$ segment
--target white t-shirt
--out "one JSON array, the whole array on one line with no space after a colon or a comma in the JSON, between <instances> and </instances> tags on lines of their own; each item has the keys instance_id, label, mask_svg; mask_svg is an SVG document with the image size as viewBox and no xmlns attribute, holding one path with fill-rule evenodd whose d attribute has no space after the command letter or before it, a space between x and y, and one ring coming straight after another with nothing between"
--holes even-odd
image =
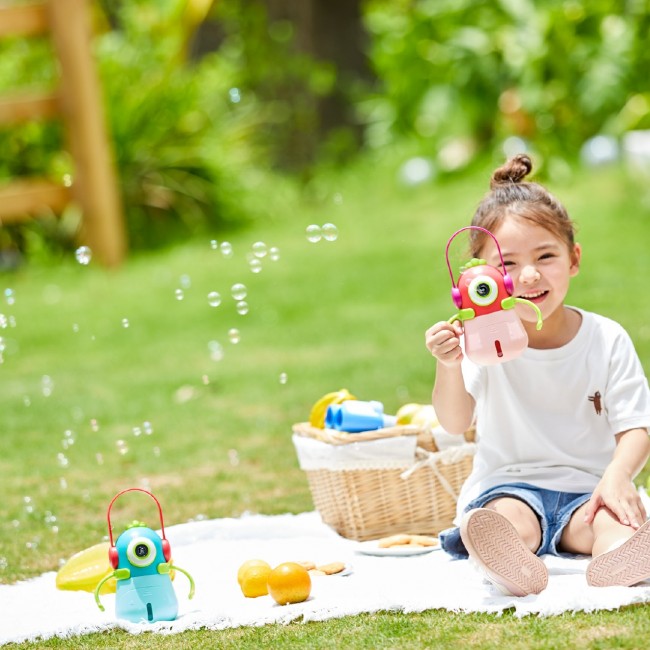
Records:
<instances>
[{"instance_id":1,"label":"white t-shirt","mask_svg":"<svg viewBox=\"0 0 650 650\"><path fill-rule=\"evenodd\" d=\"M573 308L583 316L579 332L568 344L556 349L526 349L520 357L502 364L487 366L478 366L466 358L461 363L466 388L476 401L477 438L479 442L472 472L463 486L458 504L459 516L467 504L488 488L505 483L524 482L543 488L566 492L586 493L593 491L612 458L616 446L615 435L630 428L650 428L650 393L647 380L629 335L618 323L600 315Z\"/></svg>"}]
</instances>

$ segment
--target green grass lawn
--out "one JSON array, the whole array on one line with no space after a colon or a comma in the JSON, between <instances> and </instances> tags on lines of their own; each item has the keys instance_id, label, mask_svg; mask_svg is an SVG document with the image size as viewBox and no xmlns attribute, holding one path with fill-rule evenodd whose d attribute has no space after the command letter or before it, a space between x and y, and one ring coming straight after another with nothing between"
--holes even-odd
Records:
<instances>
[{"instance_id":1,"label":"green grass lawn","mask_svg":"<svg viewBox=\"0 0 650 650\"><path fill-rule=\"evenodd\" d=\"M62 559L104 539L106 506L117 491L130 486L148 487L162 500L168 526L201 516L209 518L237 516L246 511L269 514L313 510L306 479L298 467L290 437L292 423L306 419L313 401L328 391L347 386L358 398L382 400L388 413L409 401L428 402L435 367L423 344L425 327L454 313L444 255L446 239L467 222L488 185L490 166L449 182L409 188L399 184L394 164L376 159L343 174L321 178L301 200L282 192L282 185L267 187L269 215L245 231L222 233L163 252L134 256L116 272L78 264L73 256L56 266L29 264L16 273L0 276L0 311L8 322L0 332L4 346L0 375L0 582L7 583L57 569ZM407 615L383 613L322 623L182 634L169 638L146 635L131 637L121 632L37 643L40 648L139 647L327 647L332 637L345 635L345 648L445 647L636 648L649 633L646 607L616 612L569 615L547 619L463 615L441 612ZM637 186L618 168L581 172L561 185L550 185L578 223L584 254L581 273L573 282L568 302L597 311L620 321L631 333L644 366L650 369L650 304L644 296L650 271L650 211ZM256 241L280 248L279 259L261 258L261 273L250 272L247 255ZM307 225L335 223L339 238L310 244L304 235ZM247 285L248 314L239 314L230 289L235 282ZM211 246L211 239L231 242L234 253L229 259ZM151 518L146 502L143 511L123 509L130 517ZM207 294L217 291L221 305L210 306ZM238 329L240 342L231 343L229 330Z\"/></svg>"}]
</instances>

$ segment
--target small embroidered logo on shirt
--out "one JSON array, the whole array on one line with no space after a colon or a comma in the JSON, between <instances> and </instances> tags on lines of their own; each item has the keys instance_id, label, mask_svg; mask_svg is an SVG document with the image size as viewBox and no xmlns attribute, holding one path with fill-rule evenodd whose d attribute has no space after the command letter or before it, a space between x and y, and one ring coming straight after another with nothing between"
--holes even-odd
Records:
<instances>
[{"instance_id":1,"label":"small embroidered logo on shirt","mask_svg":"<svg viewBox=\"0 0 650 650\"><path fill-rule=\"evenodd\" d=\"M593 402L595 411L597 415L601 415L602 411L602 407L601 394L598 390L592 396L588 396L589 401Z\"/></svg>"}]
</instances>

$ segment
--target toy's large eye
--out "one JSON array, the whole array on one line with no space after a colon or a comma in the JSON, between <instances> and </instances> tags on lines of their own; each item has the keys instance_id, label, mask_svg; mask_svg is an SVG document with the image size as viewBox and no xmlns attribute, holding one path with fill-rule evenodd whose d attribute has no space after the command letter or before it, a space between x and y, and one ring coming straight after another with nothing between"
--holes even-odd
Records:
<instances>
[{"instance_id":1,"label":"toy's large eye","mask_svg":"<svg viewBox=\"0 0 650 650\"><path fill-rule=\"evenodd\" d=\"M132 539L127 548L126 555L130 563L137 567L146 567L153 563L156 557L156 548L152 540L142 537Z\"/></svg>"},{"instance_id":2,"label":"toy's large eye","mask_svg":"<svg viewBox=\"0 0 650 650\"><path fill-rule=\"evenodd\" d=\"M487 306L493 303L496 299L498 295L498 286L495 280L488 276L484 275L474 278L470 283L468 289L469 296L472 302L480 306Z\"/></svg>"}]
</instances>

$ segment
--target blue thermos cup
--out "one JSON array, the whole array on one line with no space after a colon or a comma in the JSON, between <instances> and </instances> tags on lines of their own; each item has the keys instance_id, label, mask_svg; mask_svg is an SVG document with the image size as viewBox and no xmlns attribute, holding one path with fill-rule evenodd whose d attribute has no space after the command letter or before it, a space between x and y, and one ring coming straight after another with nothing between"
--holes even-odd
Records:
<instances>
[{"instance_id":1,"label":"blue thermos cup","mask_svg":"<svg viewBox=\"0 0 650 650\"><path fill-rule=\"evenodd\" d=\"M383 403L376 401L347 400L339 404L330 405L327 409L325 423L326 428L353 433L372 430L395 425L396 417L383 414Z\"/></svg>"}]
</instances>

